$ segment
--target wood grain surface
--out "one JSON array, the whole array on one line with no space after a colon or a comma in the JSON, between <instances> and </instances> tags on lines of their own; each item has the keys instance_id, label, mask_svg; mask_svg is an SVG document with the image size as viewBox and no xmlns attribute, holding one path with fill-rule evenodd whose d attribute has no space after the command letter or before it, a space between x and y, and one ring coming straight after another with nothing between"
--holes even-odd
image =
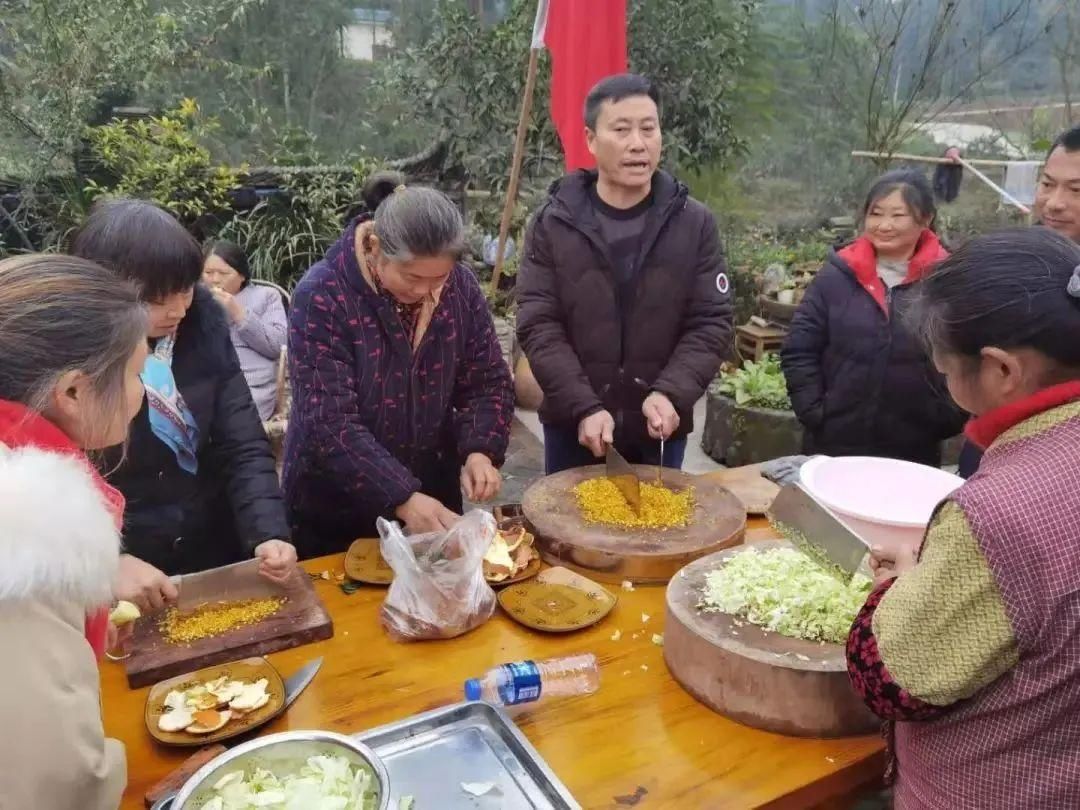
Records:
<instances>
[{"instance_id":1,"label":"wood grain surface","mask_svg":"<svg viewBox=\"0 0 1080 810\"><path fill-rule=\"evenodd\" d=\"M585 522L572 489L581 482L607 474L603 465L571 469L540 479L525 492L522 505L525 516L537 534L537 545L545 562L570 568L601 582L618 584L625 580L637 583L664 584L686 564L700 557L741 542L746 524L746 510L733 494L708 478L673 470L664 470L664 485L678 491L694 487L694 513L687 527L666 529L629 529ZM656 467L638 465L635 469L644 482L656 481Z\"/></svg>"},{"instance_id":2,"label":"wood grain surface","mask_svg":"<svg viewBox=\"0 0 1080 810\"><path fill-rule=\"evenodd\" d=\"M330 638L334 631L331 618L308 576L298 572L282 591L287 600L277 613L253 625L239 627L219 636L201 639L186 645L171 644L164 640L158 628L156 615L146 616L138 620L130 643L131 655L125 662L129 685L134 688L150 685L162 680L217 664L266 654Z\"/></svg>"},{"instance_id":3,"label":"wood grain surface","mask_svg":"<svg viewBox=\"0 0 1080 810\"><path fill-rule=\"evenodd\" d=\"M725 613L705 612L697 608L707 572L721 566L728 558L744 550L736 547L696 561L674 577L667 589L666 604L665 660L674 678L704 704L729 717L752 726L779 733L815 737L839 737L872 732L879 724L850 687L843 645L807 641L769 632ZM791 547L784 541L772 541L761 545L768 547Z\"/></svg>"},{"instance_id":4,"label":"wood grain surface","mask_svg":"<svg viewBox=\"0 0 1080 810\"><path fill-rule=\"evenodd\" d=\"M378 610L386 590L371 586L346 597L334 582L317 581L316 587L334 620L336 633L332 639L269 656L286 678L314 657L324 656L323 668L295 704L260 733L318 728L353 733L462 700L462 682L501 662L591 652L600 657L602 688L592 696L543 703L517 713L515 721L584 808L625 808L625 799L644 789L637 808L705 809L843 807L848 798L879 784L883 760L879 735L829 740L802 739L764 732L729 720L700 704L672 679L663 662L663 651L650 637L664 631L664 588L643 586L619 594L619 603L606 620L588 630L566 635L537 634L499 614L475 632L450 641L404 644L391 642L379 626ZM142 715L147 689L129 690L122 665L102 663L103 709L106 733L123 741L127 747L129 782L122 809L137 810L148 788L184 761L186 751L154 745L145 728ZM342 571L343 554L306 562L309 571ZM771 538L772 532L759 523L748 539ZM615 629L623 631L619 641L610 640Z\"/></svg>"}]
</instances>

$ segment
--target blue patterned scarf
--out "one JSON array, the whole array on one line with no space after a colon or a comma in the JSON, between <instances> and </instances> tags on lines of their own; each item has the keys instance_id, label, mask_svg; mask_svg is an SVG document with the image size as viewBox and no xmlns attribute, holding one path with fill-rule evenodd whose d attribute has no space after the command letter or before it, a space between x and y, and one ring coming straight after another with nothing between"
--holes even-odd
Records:
<instances>
[{"instance_id":1,"label":"blue patterned scarf","mask_svg":"<svg viewBox=\"0 0 1080 810\"><path fill-rule=\"evenodd\" d=\"M147 360L141 376L148 398L150 423L153 433L172 450L181 469L191 474L196 474L198 465L197 456L199 429L176 384L171 367L175 342L175 336L167 336L159 340Z\"/></svg>"}]
</instances>

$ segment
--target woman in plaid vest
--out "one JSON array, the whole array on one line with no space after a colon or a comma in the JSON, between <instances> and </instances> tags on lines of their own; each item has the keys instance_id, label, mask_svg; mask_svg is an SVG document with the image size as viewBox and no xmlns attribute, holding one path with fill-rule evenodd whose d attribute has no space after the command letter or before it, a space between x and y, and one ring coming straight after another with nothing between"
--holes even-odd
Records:
<instances>
[{"instance_id":1,"label":"woman in plaid vest","mask_svg":"<svg viewBox=\"0 0 1080 810\"><path fill-rule=\"evenodd\" d=\"M903 556L875 548L872 561L878 583L854 624L847 644L851 681L873 711L889 722L896 807L902 810L929 808L1014 810L1080 807L1080 406L1080 246L1045 228L1007 230L975 239L946 260L923 282L913 328L928 337L935 361L959 407L975 415L966 435L986 451L980 471L938 508L917 555Z\"/></svg>"}]
</instances>

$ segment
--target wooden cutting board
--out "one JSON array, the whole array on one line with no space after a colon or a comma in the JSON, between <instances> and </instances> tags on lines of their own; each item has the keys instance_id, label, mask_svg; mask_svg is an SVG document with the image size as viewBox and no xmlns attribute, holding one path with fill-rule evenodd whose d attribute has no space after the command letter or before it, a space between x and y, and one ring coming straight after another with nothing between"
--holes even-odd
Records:
<instances>
[{"instance_id":1,"label":"wooden cutting board","mask_svg":"<svg viewBox=\"0 0 1080 810\"><path fill-rule=\"evenodd\" d=\"M281 591L287 600L277 613L253 625L239 627L219 636L201 639L186 645L172 645L163 639L157 625L159 615L148 615L138 620L130 643L131 655L125 662L129 686L134 689L212 665L266 654L333 637L333 624L307 573L298 567L295 575Z\"/></svg>"},{"instance_id":2,"label":"wooden cutting board","mask_svg":"<svg viewBox=\"0 0 1080 810\"><path fill-rule=\"evenodd\" d=\"M605 475L605 467L599 465L568 470L540 479L525 492L522 505L525 517L533 528L542 557L548 564L564 566L604 583L628 581L645 584L665 584L683 566L700 557L741 542L746 528L746 510L733 494L708 478L671 470L664 470L664 484L675 489L694 487L694 514L689 526L664 530L648 529L631 529L588 523L583 519L573 491L576 485L586 480ZM637 466L636 470L644 481L656 481L656 466Z\"/></svg>"},{"instance_id":3,"label":"wooden cutting board","mask_svg":"<svg viewBox=\"0 0 1080 810\"><path fill-rule=\"evenodd\" d=\"M671 580L666 593L666 621L664 629L664 658L675 680L699 701L722 714L747 725L782 734L811 737L838 737L869 733L880 727L880 721L867 709L849 685L843 645L803 641L772 633L724 613L705 613L697 608L706 574L743 549L725 550L691 563ZM759 549L787 546L782 540L755 544Z\"/></svg>"},{"instance_id":4,"label":"wooden cutting board","mask_svg":"<svg viewBox=\"0 0 1080 810\"><path fill-rule=\"evenodd\" d=\"M730 490L743 504L749 514L756 515L765 515L780 490L778 485L760 475L760 465L756 464L708 473L703 476Z\"/></svg>"}]
</instances>

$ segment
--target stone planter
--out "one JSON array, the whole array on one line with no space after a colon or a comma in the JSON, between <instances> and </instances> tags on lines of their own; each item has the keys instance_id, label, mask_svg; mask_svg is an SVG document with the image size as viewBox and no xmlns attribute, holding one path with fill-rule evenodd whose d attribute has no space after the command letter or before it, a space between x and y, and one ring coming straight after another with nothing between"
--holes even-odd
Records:
<instances>
[{"instance_id":1,"label":"stone planter","mask_svg":"<svg viewBox=\"0 0 1080 810\"><path fill-rule=\"evenodd\" d=\"M702 441L703 450L715 460L730 467L759 463L780 457L801 454L803 444L803 429L793 412L736 405L734 400L720 393L715 382L707 392L706 417Z\"/></svg>"}]
</instances>

